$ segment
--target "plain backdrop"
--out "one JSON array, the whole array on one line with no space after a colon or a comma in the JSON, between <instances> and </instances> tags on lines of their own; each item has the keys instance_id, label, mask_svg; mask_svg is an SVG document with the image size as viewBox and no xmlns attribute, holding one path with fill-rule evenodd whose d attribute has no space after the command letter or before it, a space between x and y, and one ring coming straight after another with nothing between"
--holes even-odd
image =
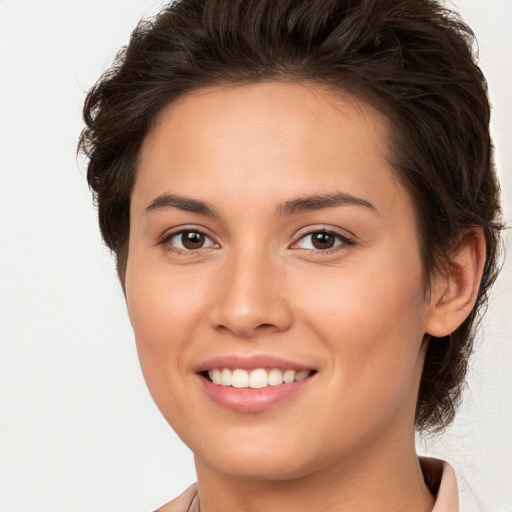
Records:
<instances>
[{"instance_id":1,"label":"plain backdrop","mask_svg":"<svg viewBox=\"0 0 512 512\"><path fill-rule=\"evenodd\" d=\"M82 128L81 111L85 93L108 65L139 19L155 12L160 2L148 0L83 0L55 1L0 0L0 512L45 512L150 511L175 496L195 479L191 454L162 419L146 389L138 365L133 338L112 259L100 240L91 196L86 183L84 162L75 157L76 142ZM463 405L454 425L443 437L419 442L421 450L449 459L464 475L486 512L512 512L512 314L512 265L509 259L497 284L475 352ZM510 123L512 116L512 36L512 0L458 0L455 5L478 35L481 65L489 78L497 165L502 184L506 221L512 218L512 151Z\"/></svg>"}]
</instances>

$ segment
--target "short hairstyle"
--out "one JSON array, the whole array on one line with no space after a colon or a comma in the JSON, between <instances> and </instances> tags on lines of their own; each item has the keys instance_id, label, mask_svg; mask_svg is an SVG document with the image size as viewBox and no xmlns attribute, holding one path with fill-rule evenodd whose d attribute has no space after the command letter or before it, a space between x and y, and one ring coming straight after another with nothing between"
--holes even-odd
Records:
<instances>
[{"instance_id":1,"label":"short hairstyle","mask_svg":"<svg viewBox=\"0 0 512 512\"><path fill-rule=\"evenodd\" d=\"M452 422L463 387L477 323L498 270L497 259L500 242L500 217L499 188L494 170L492 145L489 132L490 112L486 82L473 54L474 34L458 15L432 0L180 0L165 6L155 18L141 21L132 34L128 46L122 49L111 66L88 93L84 108L85 127L78 148L89 158L87 178L98 206L100 228L106 244L116 255L119 278L124 283L128 250L130 200L141 146L159 111L182 95L202 87L270 81L315 83L349 93L369 103L389 120L391 163L412 198L416 214L417 234L424 274L426 295L434 276L449 266L450 254L463 234L475 227L483 228L486 245L486 261L476 304L468 318L450 336L430 339L420 385L416 413L416 428L425 431L440 430Z\"/></svg>"}]
</instances>

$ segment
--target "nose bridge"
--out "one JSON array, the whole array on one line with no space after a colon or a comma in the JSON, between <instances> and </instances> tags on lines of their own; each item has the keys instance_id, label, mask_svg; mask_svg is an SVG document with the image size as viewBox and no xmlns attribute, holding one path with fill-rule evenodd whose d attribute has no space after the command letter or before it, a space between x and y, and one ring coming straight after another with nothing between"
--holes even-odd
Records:
<instances>
[{"instance_id":1,"label":"nose bridge","mask_svg":"<svg viewBox=\"0 0 512 512\"><path fill-rule=\"evenodd\" d=\"M286 329L290 325L291 319L291 313L283 280L283 273L277 258L272 255L268 249L257 244L248 243L243 248L233 249L224 262L224 267L222 271L222 280L212 314L212 321L215 327L228 330L239 336L250 337L254 335L262 329L268 329L277 331Z\"/></svg>"}]
</instances>

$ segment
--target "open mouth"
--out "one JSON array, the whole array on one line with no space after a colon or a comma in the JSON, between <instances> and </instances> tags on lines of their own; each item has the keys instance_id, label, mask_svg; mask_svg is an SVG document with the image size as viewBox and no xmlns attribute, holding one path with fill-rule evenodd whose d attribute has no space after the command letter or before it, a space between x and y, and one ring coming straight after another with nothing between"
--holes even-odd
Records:
<instances>
[{"instance_id":1,"label":"open mouth","mask_svg":"<svg viewBox=\"0 0 512 512\"><path fill-rule=\"evenodd\" d=\"M202 376L214 384L227 387L240 388L260 389L270 386L277 386L301 381L315 374L317 370L300 370L273 368L259 368L251 370L236 368L216 368L201 372Z\"/></svg>"}]
</instances>

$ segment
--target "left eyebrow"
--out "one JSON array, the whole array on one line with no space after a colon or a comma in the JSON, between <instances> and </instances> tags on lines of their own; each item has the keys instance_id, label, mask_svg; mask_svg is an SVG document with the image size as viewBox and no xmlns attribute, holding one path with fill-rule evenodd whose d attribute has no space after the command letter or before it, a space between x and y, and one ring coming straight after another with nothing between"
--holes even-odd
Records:
<instances>
[{"instance_id":1,"label":"left eyebrow","mask_svg":"<svg viewBox=\"0 0 512 512\"><path fill-rule=\"evenodd\" d=\"M378 212L374 205L364 199L360 198L342 192L338 192L333 194L314 195L301 197L287 201L279 205L276 209L276 214L278 217L290 215L307 211L314 211L342 206L351 205L367 208L378 214Z\"/></svg>"}]
</instances>

